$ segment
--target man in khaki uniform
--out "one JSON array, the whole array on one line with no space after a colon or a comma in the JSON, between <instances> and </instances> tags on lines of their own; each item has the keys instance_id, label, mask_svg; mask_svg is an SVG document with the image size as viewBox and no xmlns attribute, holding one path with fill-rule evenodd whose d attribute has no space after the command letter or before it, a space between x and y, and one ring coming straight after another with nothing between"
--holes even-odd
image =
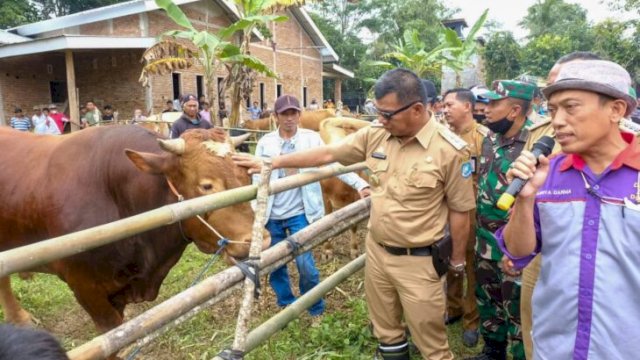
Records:
<instances>
[{"instance_id":1,"label":"man in khaki uniform","mask_svg":"<svg viewBox=\"0 0 640 360\"><path fill-rule=\"evenodd\" d=\"M464 331L462 340L464 345L468 347L473 347L477 344L479 335L478 330L479 321L475 293L475 230L475 211L472 211L470 216L471 230L467 245L465 257L466 263L465 273L452 271L447 274L447 324L452 323L462 318ZM475 170L482 146L482 142L488 133L488 129L475 121L473 115L476 98L471 91L463 88L458 88L446 91L443 101L443 112L446 120L451 130L468 144L474 171L473 173L474 190L477 194L477 174ZM463 284L466 273L467 285L465 291Z\"/></svg>"},{"instance_id":2,"label":"man in khaki uniform","mask_svg":"<svg viewBox=\"0 0 640 360\"><path fill-rule=\"evenodd\" d=\"M432 255L433 244L444 237L446 222L450 224L453 248L449 266L462 272L464 268L464 257L469 231L469 212L475 207L470 164L465 142L435 121L432 114L425 109L426 95L419 78L413 72L403 69L395 69L384 74L375 85L375 104L381 126L364 128L339 143L273 158L273 168L319 166L337 161L345 165L365 161L371 170L371 211L366 242L365 292L375 335L379 341L378 351L383 359L409 360L408 344L402 322L403 317L409 327L414 342L425 359L454 359L449 349L444 321L445 303L443 278L436 271ZM262 161L236 154L234 158L238 165L249 167L249 172L258 172Z\"/></svg>"}]
</instances>

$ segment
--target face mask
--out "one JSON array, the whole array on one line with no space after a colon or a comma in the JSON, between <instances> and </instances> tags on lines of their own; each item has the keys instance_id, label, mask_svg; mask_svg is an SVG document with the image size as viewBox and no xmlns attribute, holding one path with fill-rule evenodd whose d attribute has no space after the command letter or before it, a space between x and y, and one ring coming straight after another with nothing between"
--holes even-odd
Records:
<instances>
[{"instance_id":1,"label":"face mask","mask_svg":"<svg viewBox=\"0 0 640 360\"><path fill-rule=\"evenodd\" d=\"M485 125L494 133L503 134L503 135L509 131L513 125L513 122L506 118L501 119L495 122L491 122L487 121Z\"/></svg>"},{"instance_id":2,"label":"face mask","mask_svg":"<svg viewBox=\"0 0 640 360\"><path fill-rule=\"evenodd\" d=\"M486 115L484 114L473 114L473 118L479 123L483 124L484 123L486 119Z\"/></svg>"}]
</instances>

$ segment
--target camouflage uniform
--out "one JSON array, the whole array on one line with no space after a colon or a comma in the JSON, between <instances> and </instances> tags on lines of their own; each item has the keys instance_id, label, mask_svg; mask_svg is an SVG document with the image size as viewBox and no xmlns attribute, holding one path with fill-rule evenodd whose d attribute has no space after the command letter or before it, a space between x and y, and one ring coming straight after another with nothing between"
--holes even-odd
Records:
<instances>
[{"instance_id":1,"label":"camouflage uniform","mask_svg":"<svg viewBox=\"0 0 640 360\"><path fill-rule=\"evenodd\" d=\"M506 138L501 134L492 134L484 139L478 166L477 224L476 231L476 295L481 325L481 333L484 339L500 344L511 343L511 352L514 360L525 359L520 322L520 277L511 277L501 270L501 260L503 256L493 233L508 222L508 212L498 209L495 204L508 185L506 177L506 173L525 147L530 135L529 129L533 124L528 118L518 133L513 138ZM533 95L533 86L516 81L501 81L500 88L484 95L493 100L499 100L508 96L527 100L528 94Z\"/></svg>"}]
</instances>

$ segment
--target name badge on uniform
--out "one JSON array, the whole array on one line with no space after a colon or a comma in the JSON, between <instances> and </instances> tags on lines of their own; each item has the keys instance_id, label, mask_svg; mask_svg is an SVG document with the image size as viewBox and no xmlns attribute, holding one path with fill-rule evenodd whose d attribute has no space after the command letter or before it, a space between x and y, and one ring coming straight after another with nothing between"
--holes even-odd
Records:
<instances>
[{"instance_id":1,"label":"name badge on uniform","mask_svg":"<svg viewBox=\"0 0 640 360\"><path fill-rule=\"evenodd\" d=\"M372 153L372 157L378 159L384 160L388 157L383 153L377 151Z\"/></svg>"},{"instance_id":2,"label":"name badge on uniform","mask_svg":"<svg viewBox=\"0 0 640 360\"><path fill-rule=\"evenodd\" d=\"M470 162L471 162L472 169L472 173L474 173L474 175L477 171L478 161L478 157L476 156L471 156Z\"/></svg>"}]
</instances>

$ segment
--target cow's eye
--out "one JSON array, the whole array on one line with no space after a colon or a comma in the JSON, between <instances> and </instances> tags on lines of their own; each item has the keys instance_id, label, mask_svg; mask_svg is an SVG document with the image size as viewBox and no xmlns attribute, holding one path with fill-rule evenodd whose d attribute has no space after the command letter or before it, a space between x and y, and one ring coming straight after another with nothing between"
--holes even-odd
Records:
<instances>
[{"instance_id":1,"label":"cow's eye","mask_svg":"<svg viewBox=\"0 0 640 360\"><path fill-rule=\"evenodd\" d=\"M205 184L200 184L201 191L205 192L209 192L213 190L214 189L214 185L210 183L203 183Z\"/></svg>"}]
</instances>

